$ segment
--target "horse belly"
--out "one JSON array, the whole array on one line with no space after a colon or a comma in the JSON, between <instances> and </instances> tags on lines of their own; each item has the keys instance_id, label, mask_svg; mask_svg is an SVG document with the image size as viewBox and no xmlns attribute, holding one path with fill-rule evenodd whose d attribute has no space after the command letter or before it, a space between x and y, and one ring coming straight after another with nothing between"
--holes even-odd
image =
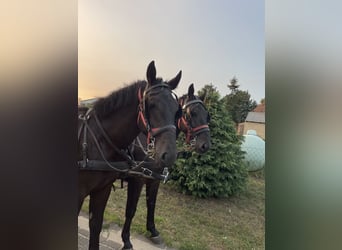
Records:
<instances>
[{"instance_id":1,"label":"horse belly","mask_svg":"<svg viewBox=\"0 0 342 250\"><path fill-rule=\"evenodd\" d=\"M103 171L87 171L81 170L83 171L79 171L79 178L78 182L79 192L83 193L84 195L88 195L93 192L96 192L101 190L107 186L112 184L118 177L119 179L119 173L115 172Z\"/></svg>"}]
</instances>

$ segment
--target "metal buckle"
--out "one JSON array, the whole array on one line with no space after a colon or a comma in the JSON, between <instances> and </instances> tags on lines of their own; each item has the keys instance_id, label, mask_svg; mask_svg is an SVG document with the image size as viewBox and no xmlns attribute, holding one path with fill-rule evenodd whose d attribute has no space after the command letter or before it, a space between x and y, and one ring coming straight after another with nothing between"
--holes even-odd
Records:
<instances>
[{"instance_id":1,"label":"metal buckle","mask_svg":"<svg viewBox=\"0 0 342 250\"><path fill-rule=\"evenodd\" d=\"M141 168L143 169L142 173L145 175L150 176L152 176L153 173L152 170L151 170L147 168Z\"/></svg>"},{"instance_id":2,"label":"metal buckle","mask_svg":"<svg viewBox=\"0 0 342 250\"><path fill-rule=\"evenodd\" d=\"M147 154L150 158L154 159L155 153L155 139L156 138L152 137L150 142L147 146Z\"/></svg>"},{"instance_id":3,"label":"metal buckle","mask_svg":"<svg viewBox=\"0 0 342 250\"><path fill-rule=\"evenodd\" d=\"M164 177L163 183L165 184L167 182L169 174L168 168L166 166L163 170L162 176Z\"/></svg>"},{"instance_id":4,"label":"metal buckle","mask_svg":"<svg viewBox=\"0 0 342 250\"><path fill-rule=\"evenodd\" d=\"M90 117L89 113L88 115L86 114L80 114L78 117L79 119L85 121L89 120Z\"/></svg>"},{"instance_id":5,"label":"metal buckle","mask_svg":"<svg viewBox=\"0 0 342 250\"><path fill-rule=\"evenodd\" d=\"M83 159L81 166L82 170L83 169L87 168L87 163L88 165L89 160L87 157L85 161Z\"/></svg>"},{"instance_id":6,"label":"metal buckle","mask_svg":"<svg viewBox=\"0 0 342 250\"><path fill-rule=\"evenodd\" d=\"M196 143L197 136L195 136L191 141L190 139L190 143L189 143L191 147L195 147Z\"/></svg>"}]
</instances>

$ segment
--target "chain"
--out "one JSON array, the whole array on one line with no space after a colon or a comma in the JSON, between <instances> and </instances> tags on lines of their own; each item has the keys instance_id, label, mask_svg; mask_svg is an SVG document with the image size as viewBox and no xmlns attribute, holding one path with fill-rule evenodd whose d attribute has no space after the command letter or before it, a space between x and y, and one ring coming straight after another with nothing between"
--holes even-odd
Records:
<instances>
[{"instance_id":1,"label":"chain","mask_svg":"<svg viewBox=\"0 0 342 250\"><path fill-rule=\"evenodd\" d=\"M155 139L156 138L152 137L149 144L147 146L147 153L148 157L154 160L155 158L154 159L156 151L155 150Z\"/></svg>"}]
</instances>

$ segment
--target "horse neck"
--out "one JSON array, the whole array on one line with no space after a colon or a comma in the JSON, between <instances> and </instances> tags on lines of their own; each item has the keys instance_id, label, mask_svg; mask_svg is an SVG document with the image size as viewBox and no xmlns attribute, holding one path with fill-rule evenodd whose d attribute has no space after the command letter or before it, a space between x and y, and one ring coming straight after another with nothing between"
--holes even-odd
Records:
<instances>
[{"instance_id":1,"label":"horse neck","mask_svg":"<svg viewBox=\"0 0 342 250\"><path fill-rule=\"evenodd\" d=\"M105 130L108 134L110 138L115 145L120 148L125 148L133 142L134 138L136 138L140 131L137 124L138 104L138 100L136 99L129 104L116 110L113 114L103 120L102 124Z\"/></svg>"}]
</instances>

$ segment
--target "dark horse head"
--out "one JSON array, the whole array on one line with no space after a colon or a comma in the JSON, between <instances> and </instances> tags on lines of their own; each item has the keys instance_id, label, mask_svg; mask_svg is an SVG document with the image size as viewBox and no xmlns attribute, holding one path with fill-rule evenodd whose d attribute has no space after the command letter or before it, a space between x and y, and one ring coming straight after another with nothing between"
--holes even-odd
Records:
<instances>
[{"instance_id":1,"label":"dark horse head","mask_svg":"<svg viewBox=\"0 0 342 250\"><path fill-rule=\"evenodd\" d=\"M182 107L183 111L183 116L178 122L178 129L185 133L186 137L186 142L190 144L194 147L196 152L201 154L207 152L211 146L210 137L210 132L208 124L210 120L210 116L203 102L205 98L206 93L198 97L194 95L194 86L195 85L191 84L188 89L188 93L180 98L180 103Z\"/></svg>"},{"instance_id":2,"label":"dark horse head","mask_svg":"<svg viewBox=\"0 0 342 250\"><path fill-rule=\"evenodd\" d=\"M115 92L104 98L99 99L94 105L93 111L97 116L100 123L110 139L118 149L125 149L141 131L147 134L148 139L148 143L154 151L154 159L158 167L169 166L173 164L176 158L176 133L175 120L177 117L179 105L172 91L178 86L181 78L181 71L173 79L166 81L156 77L156 69L153 60L148 66L146 75L148 81L139 81ZM101 132L96 125L94 129L96 134L100 135L99 142L103 148L104 154L107 159L116 160L121 157L117 151L113 150L103 137ZM90 146L89 159L95 159L102 160L96 147L92 146L96 149L92 151ZM91 127L91 120L89 121Z\"/></svg>"},{"instance_id":3,"label":"dark horse head","mask_svg":"<svg viewBox=\"0 0 342 250\"><path fill-rule=\"evenodd\" d=\"M181 70L176 77L166 82L161 79L156 77L156 70L154 66L154 62L151 62L147 70L147 85L143 93L139 92L139 98L140 102L138 120L138 125L141 131L147 135L147 144L152 153L155 163L159 166L170 167L175 162L177 153L176 150L176 128L175 124L180 115L179 109L179 105L175 96L171 91L176 88L181 78Z\"/></svg>"}]
</instances>

